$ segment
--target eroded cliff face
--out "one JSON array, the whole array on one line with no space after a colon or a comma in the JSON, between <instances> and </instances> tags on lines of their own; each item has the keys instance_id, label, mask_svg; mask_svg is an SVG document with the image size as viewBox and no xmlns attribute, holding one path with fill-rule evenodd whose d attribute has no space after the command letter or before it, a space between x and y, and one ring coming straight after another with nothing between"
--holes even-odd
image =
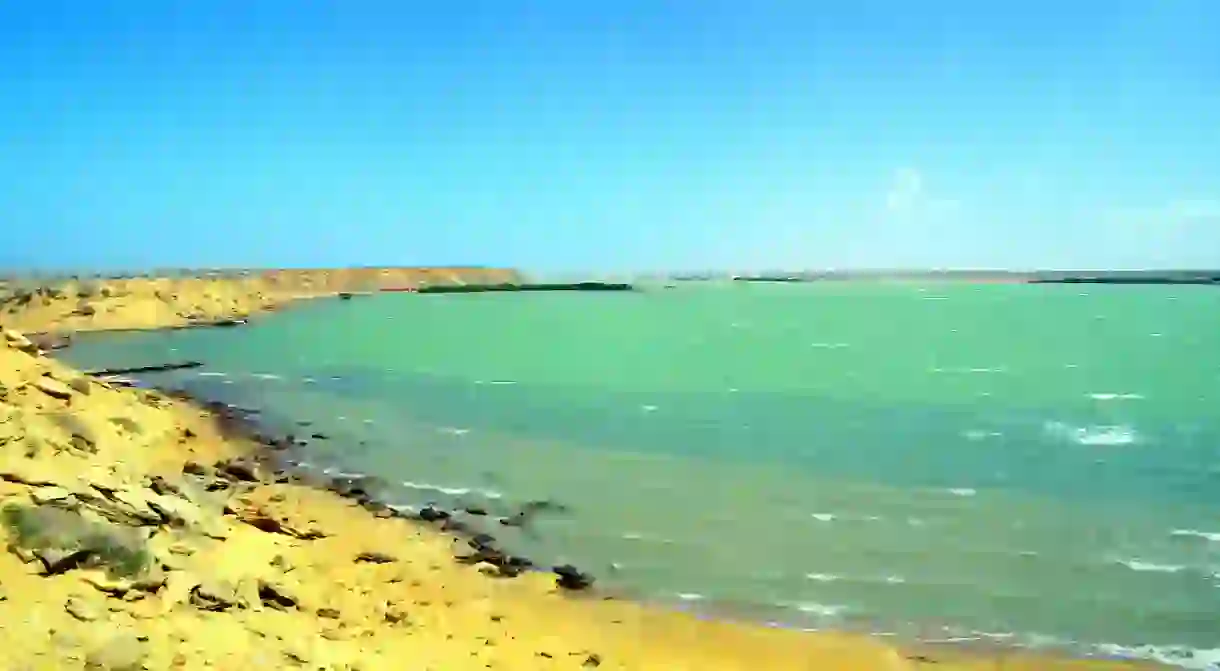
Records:
<instances>
[{"instance_id":1,"label":"eroded cliff face","mask_svg":"<svg viewBox=\"0 0 1220 671\"><path fill-rule=\"evenodd\" d=\"M153 277L45 282L19 281L0 286L0 325L30 333L93 330L142 329L184 326L196 323L239 319L277 308L295 300L330 295L341 292L358 292L429 285L519 282L520 274L510 269L458 268L348 268L344 269L269 269L175 277Z\"/></svg>"}]
</instances>

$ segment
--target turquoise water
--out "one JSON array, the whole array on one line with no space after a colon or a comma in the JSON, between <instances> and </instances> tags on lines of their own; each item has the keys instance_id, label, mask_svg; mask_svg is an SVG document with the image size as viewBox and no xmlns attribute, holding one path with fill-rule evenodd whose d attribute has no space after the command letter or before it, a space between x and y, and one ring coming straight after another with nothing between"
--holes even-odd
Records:
<instances>
[{"instance_id":1,"label":"turquoise water","mask_svg":"<svg viewBox=\"0 0 1220 671\"><path fill-rule=\"evenodd\" d=\"M1211 287L842 284L752 285L725 282L627 294L383 295L361 300L310 303L237 330L197 330L86 338L67 358L85 367L200 359L207 369L146 378L265 411L267 421L288 430L303 418L327 436L304 449L311 467L381 475L387 497L405 505L478 503L503 511L527 499L551 498L570 506L571 513L544 517L526 534L492 525L507 544L537 558L578 563L615 588L687 607L718 609L799 627L859 628L907 637L996 641L1156 656L1201 669L1220 657L1220 293Z\"/></svg>"}]
</instances>

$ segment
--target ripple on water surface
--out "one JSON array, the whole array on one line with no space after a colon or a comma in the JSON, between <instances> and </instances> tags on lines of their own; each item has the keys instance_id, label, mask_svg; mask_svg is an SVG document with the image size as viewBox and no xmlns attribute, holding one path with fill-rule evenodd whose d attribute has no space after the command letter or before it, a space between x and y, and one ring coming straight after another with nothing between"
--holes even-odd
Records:
<instances>
[{"instance_id":1,"label":"ripple on water surface","mask_svg":"<svg viewBox=\"0 0 1220 671\"><path fill-rule=\"evenodd\" d=\"M71 353L88 367L154 359L172 343L172 359L203 359L208 371L167 377L234 403L262 408L264 419L292 430L302 418L332 440L310 442L303 456L319 470L377 473L394 502L404 506L478 504L496 515L532 498L561 501L569 512L540 516L531 529L492 529L528 554L586 565L611 585L702 611L739 613L800 628L855 627L904 636L1066 646L1092 644L1094 653L1152 658L1202 670L1220 660L1220 532L1214 524L1220 493L1212 468L1220 435L1214 416L1220 325L1218 294L1182 293L1165 302L1156 292L1060 292L1048 287L938 287L933 296L908 288L859 285L664 291L597 302L542 296L436 301L417 296L285 312L244 330L145 334L110 346L99 340Z\"/></svg>"}]
</instances>

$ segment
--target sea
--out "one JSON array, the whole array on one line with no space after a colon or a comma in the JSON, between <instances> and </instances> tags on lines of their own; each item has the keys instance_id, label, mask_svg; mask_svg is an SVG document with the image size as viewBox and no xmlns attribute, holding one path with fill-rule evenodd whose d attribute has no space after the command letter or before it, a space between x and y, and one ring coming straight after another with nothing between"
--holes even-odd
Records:
<instances>
[{"instance_id":1,"label":"sea","mask_svg":"<svg viewBox=\"0 0 1220 671\"><path fill-rule=\"evenodd\" d=\"M237 328L91 335L80 339L64 358L85 369L199 360L203 369L140 376L140 380L255 409L268 427L305 438L302 467L334 474L375 474L381 496L397 506L475 506L506 515L527 500L560 503L520 530L475 517L511 549L544 563L574 563L607 588L670 607L797 628L866 631L899 639L1029 646L1076 654L1154 659L1192 669L1220 669L1220 290L1214 287L847 282L797 283L691 282L606 293L391 294L304 303Z\"/></svg>"}]
</instances>

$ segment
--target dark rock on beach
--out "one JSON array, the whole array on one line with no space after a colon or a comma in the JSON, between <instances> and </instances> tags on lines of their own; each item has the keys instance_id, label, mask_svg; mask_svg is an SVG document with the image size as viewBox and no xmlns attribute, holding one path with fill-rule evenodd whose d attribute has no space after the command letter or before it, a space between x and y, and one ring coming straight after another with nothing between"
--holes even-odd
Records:
<instances>
[{"instance_id":1,"label":"dark rock on beach","mask_svg":"<svg viewBox=\"0 0 1220 671\"><path fill-rule=\"evenodd\" d=\"M552 571L557 575L556 585L564 590L579 591L588 589L594 584L594 578L589 574L582 572L574 566L570 565L562 565L553 567Z\"/></svg>"},{"instance_id":2,"label":"dark rock on beach","mask_svg":"<svg viewBox=\"0 0 1220 671\"><path fill-rule=\"evenodd\" d=\"M417 513L418 519L428 522L444 521L452 516L449 512L430 506L426 506Z\"/></svg>"}]
</instances>

